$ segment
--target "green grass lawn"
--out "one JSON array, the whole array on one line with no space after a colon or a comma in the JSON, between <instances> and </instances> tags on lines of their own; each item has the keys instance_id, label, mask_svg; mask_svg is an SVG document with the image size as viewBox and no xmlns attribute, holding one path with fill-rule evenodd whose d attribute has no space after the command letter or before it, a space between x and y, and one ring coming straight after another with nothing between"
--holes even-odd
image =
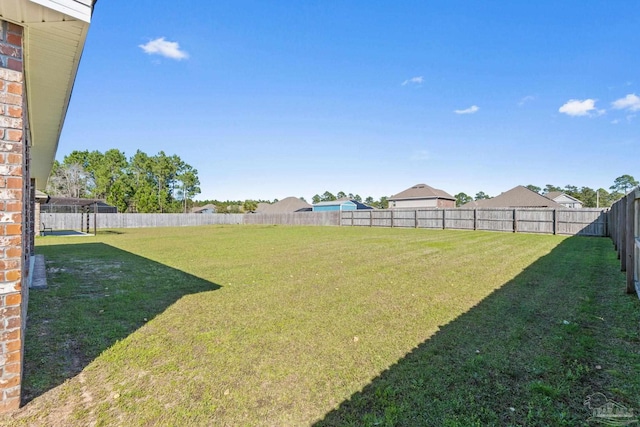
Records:
<instances>
[{"instance_id":1,"label":"green grass lawn","mask_svg":"<svg viewBox=\"0 0 640 427\"><path fill-rule=\"evenodd\" d=\"M258 226L198 227L118 230L93 237L38 237L36 252L47 256L48 288L31 292L26 343L24 386L25 407L4 424L80 426L92 425L335 426L535 426L586 425L591 412L582 402L596 391L629 408L640 408L639 304L637 298L624 294L624 279L609 239L444 230Z\"/></svg>"}]
</instances>

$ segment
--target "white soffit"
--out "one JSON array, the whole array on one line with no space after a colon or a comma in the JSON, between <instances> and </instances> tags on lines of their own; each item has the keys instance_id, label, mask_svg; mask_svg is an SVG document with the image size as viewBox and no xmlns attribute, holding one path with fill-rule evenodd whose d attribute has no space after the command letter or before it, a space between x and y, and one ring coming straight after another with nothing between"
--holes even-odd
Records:
<instances>
[{"instance_id":1,"label":"white soffit","mask_svg":"<svg viewBox=\"0 0 640 427\"><path fill-rule=\"evenodd\" d=\"M23 56L25 75L28 117L31 139L31 177L36 179L37 189L44 189L53 163L85 41L94 4L94 0L0 0L0 19L12 22L24 28L23 43Z\"/></svg>"},{"instance_id":2,"label":"white soffit","mask_svg":"<svg viewBox=\"0 0 640 427\"><path fill-rule=\"evenodd\" d=\"M32 143L31 150L31 172L38 188L44 188L55 156L79 62L88 26L80 21L67 21L65 22L33 24L29 26L27 37L29 49L26 53L25 60L29 122Z\"/></svg>"}]
</instances>

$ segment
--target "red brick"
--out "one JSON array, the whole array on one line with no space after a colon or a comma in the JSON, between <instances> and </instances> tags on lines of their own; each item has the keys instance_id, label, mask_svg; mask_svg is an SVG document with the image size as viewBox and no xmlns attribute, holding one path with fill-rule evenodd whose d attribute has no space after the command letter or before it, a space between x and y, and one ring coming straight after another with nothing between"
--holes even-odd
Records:
<instances>
[{"instance_id":1,"label":"red brick","mask_svg":"<svg viewBox=\"0 0 640 427\"><path fill-rule=\"evenodd\" d=\"M17 95L9 93L3 92L4 93L0 93L0 103L14 105L22 105L22 96Z\"/></svg>"},{"instance_id":2,"label":"red brick","mask_svg":"<svg viewBox=\"0 0 640 427\"><path fill-rule=\"evenodd\" d=\"M8 236L17 235L21 235L22 231L22 227L21 224L8 224L7 226L6 224L5 235Z\"/></svg>"},{"instance_id":3,"label":"red brick","mask_svg":"<svg viewBox=\"0 0 640 427\"><path fill-rule=\"evenodd\" d=\"M18 375L14 375L8 378L0 378L0 388L11 388L16 386L20 384L20 376ZM12 353L13 354L17 353L19 357L20 353L18 352L17 352Z\"/></svg>"},{"instance_id":4,"label":"red brick","mask_svg":"<svg viewBox=\"0 0 640 427\"><path fill-rule=\"evenodd\" d=\"M10 141L17 142L21 142L22 140L23 132L22 130L12 129L7 129L6 137L5 140Z\"/></svg>"},{"instance_id":5,"label":"red brick","mask_svg":"<svg viewBox=\"0 0 640 427\"><path fill-rule=\"evenodd\" d=\"M6 179L6 184L7 188L12 189L21 189L23 186L23 179L19 177L9 177L7 178Z\"/></svg>"},{"instance_id":6,"label":"red brick","mask_svg":"<svg viewBox=\"0 0 640 427\"><path fill-rule=\"evenodd\" d=\"M16 83L13 82L9 83L7 88L7 92L17 95L22 95L23 91L23 87L21 83Z\"/></svg>"},{"instance_id":7,"label":"red brick","mask_svg":"<svg viewBox=\"0 0 640 427\"><path fill-rule=\"evenodd\" d=\"M5 178L0 176L0 188L6 188L6 180ZM0 159L0 164L4 163L1 160Z\"/></svg>"},{"instance_id":8,"label":"red brick","mask_svg":"<svg viewBox=\"0 0 640 427\"><path fill-rule=\"evenodd\" d=\"M21 313L21 308L18 304L13 306L7 307L0 309L0 316L7 318L10 317L16 317L20 315Z\"/></svg>"},{"instance_id":9,"label":"red brick","mask_svg":"<svg viewBox=\"0 0 640 427\"><path fill-rule=\"evenodd\" d=\"M12 189L21 189L23 186L23 179L19 177L9 177L7 178L6 179L6 184L7 188Z\"/></svg>"},{"instance_id":10,"label":"red brick","mask_svg":"<svg viewBox=\"0 0 640 427\"><path fill-rule=\"evenodd\" d=\"M21 361L21 351L17 351L9 353L5 356L5 365L12 363L20 363ZM6 368L5 371L6 373Z\"/></svg>"},{"instance_id":11,"label":"red brick","mask_svg":"<svg viewBox=\"0 0 640 427\"><path fill-rule=\"evenodd\" d=\"M13 317L15 318L11 318L5 319L6 325L6 329L11 330L9 329L20 328L22 324L21 319L20 317Z\"/></svg>"},{"instance_id":12,"label":"red brick","mask_svg":"<svg viewBox=\"0 0 640 427\"><path fill-rule=\"evenodd\" d=\"M21 165L23 157L22 154L9 153L7 156L6 164L16 164Z\"/></svg>"},{"instance_id":13,"label":"red brick","mask_svg":"<svg viewBox=\"0 0 640 427\"><path fill-rule=\"evenodd\" d=\"M22 212L22 208L23 206L22 202L14 201L10 201L12 202L7 202L6 205L5 211L8 212Z\"/></svg>"},{"instance_id":14,"label":"red brick","mask_svg":"<svg viewBox=\"0 0 640 427\"><path fill-rule=\"evenodd\" d=\"M11 222L17 223L21 223L22 221L22 214L20 213L15 213L11 215Z\"/></svg>"},{"instance_id":15,"label":"red brick","mask_svg":"<svg viewBox=\"0 0 640 427\"><path fill-rule=\"evenodd\" d=\"M4 395L5 393L5 398L9 398L20 397L21 388L17 386L8 390L5 390Z\"/></svg>"},{"instance_id":16,"label":"red brick","mask_svg":"<svg viewBox=\"0 0 640 427\"><path fill-rule=\"evenodd\" d=\"M22 349L22 341L20 340L14 340L16 341L6 342L5 345L7 352L9 352L18 351Z\"/></svg>"},{"instance_id":17,"label":"red brick","mask_svg":"<svg viewBox=\"0 0 640 427\"><path fill-rule=\"evenodd\" d=\"M5 364L4 368L4 372L8 374L19 374L21 371L21 364L19 363L14 363L12 364Z\"/></svg>"},{"instance_id":18,"label":"red brick","mask_svg":"<svg viewBox=\"0 0 640 427\"><path fill-rule=\"evenodd\" d=\"M5 86L4 80L0 80L0 91L3 91L4 90L4 86Z\"/></svg>"},{"instance_id":19,"label":"red brick","mask_svg":"<svg viewBox=\"0 0 640 427\"><path fill-rule=\"evenodd\" d=\"M6 281L16 281L20 279L21 277L21 271L19 270L8 270L10 271L5 271L5 275Z\"/></svg>"},{"instance_id":20,"label":"red brick","mask_svg":"<svg viewBox=\"0 0 640 427\"><path fill-rule=\"evenodd\" d=\"M7 35L7 42L15 46L22 46L22 39L21 35L8 33L10 34Z\"/></svg>"},{"instance_id":21,"label":"red brick","mask_svg":"<svg viewBox=\"0 0 640 427\"><path fill-rule=\"evenodd\" d=\"M21 48L20 47L10 46L6 44L2 45L0 45L0 54L1 54L15 58L21 58L22 56Z\"/></svg>"},{"instance_id":22,"label":"red brick","mask_svg":"<svg viewBox=\"0 0 640 427\"><path fill-rule=\"evenodd\" d=\"M15 330L7 332L0 334L0 339L7 341L19 339L21 335L21 333L20 329L15 329ZM6 365L5 367L5 372L6 370Z\"/></svg>"},{"instance_id":23,"label":"red brick","mask_svg":"<svg viewBox=\"0 0 640 427\"><path fill-rule=\"evenodd\" d=\"M22 117L22 107L14 106L7 106L7 115L11 116L12 117Z\"/></svg>"},{"instance_id":24,"label":"red brick","mask_svg":"<svg viewBox=\"0 0 640 427\"><path fill-rule=\"evenodd\" d=\"M0 240L4 246L5 247L7 248L13 246L21 246L22 242L22 237L20 236L6 236L1 239Z\"/></svg>"},{"instance_id":25,"label":"red brick","mask_svg":"<svg viewBox=\"0 0 640 427\"><path fill-rule=\"evenodd\" d=\"M22 299L22 295L19 293L13 293L15 294L6 295L5 298L5 304L8 306L18 305L21 304Z\"/></svg>"},{"instance_id":26,"label":"red brick","mask_svg":"<svg viewBox=\"0 0 640 427\"><path fill-rule=\"evenodd\" d=\"M13 246L8 248L7 248L5 252L5 257L8 258L16 258L21 256L22 255L22 251L20 247Z\"/></svg>"},{"instance_id":27,"label":"red brick","mask_svg":"<svg viewBox=\"0 0 640 427\"><path fill-rule=\"evenodd\" d=\"M18 410L20 406L20 398L12 398L10 399L5 399L1 401L0 402L0 413L9 413Z\"/></svg>"},{"instance_id":28,"label":"red brick","mask_svg":"<svg viewBox=\"0 0 640 427\"><path fill-rule=\"evenodd\" d=\"M22 61L11 58L8 58L7 63L7 68L11 69L11 70L23 72L22 64Z\"/></svg>"},{"instance_id":29,"label":"red brick","mask_svg":"<svg viewBox=\"0 0 640 427\"><path fill-rule=\"evenodd\" d=\"M9 33L13 33L18 35L22 35L23 33L23 27L13 23L8 22L7 29L7 30Z\"/></svg>"}]
</instances>

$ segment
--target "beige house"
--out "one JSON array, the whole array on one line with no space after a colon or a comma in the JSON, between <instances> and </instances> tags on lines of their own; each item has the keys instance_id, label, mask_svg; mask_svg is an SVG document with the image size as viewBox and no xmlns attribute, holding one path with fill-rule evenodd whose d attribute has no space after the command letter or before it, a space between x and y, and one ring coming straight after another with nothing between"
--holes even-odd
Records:
<instances>
[{"instance_id":1,"label":"beige house","mask_svg":"<svg viewBox=\"0 0 640 427\"><path fill-rule=\"evenodd\" d=\"M583 207L583 203L579 200L573 197L562 192L559 192L547 192L544 196L568 208L578 208L578 209Z\"/></svg>"},{"instance_id":2,"label":"beige house","mask_svg":"<svg viewBox=\"0 0 640 427\"><path fill-rule=\"evenodd\" d=\"M427 208L455 208L456 198L442 190L431 187L425 184L417 184L389 198L389 209L404 209Z\"/></svg>"},{"instance_id":3,"label":"beige house","mask_svg":"<svg viewBox=\"0 0 640 427\"><path fill-rule=\"evenodd\" d=\"M489 199L484 199L473 201L461 206L461 208L538 208L542 207L547 208L563 208L564 206L523 186L517 186L497 196Z\"/></svg>"},{"instance_id":4,"label":"beige house","mask_svg":"<svg viewBox=\"0 0 640 427\"><path fill-rule=\"evenodd\" d=\"M0 132L0 239L4 250L0 254L0 351L0 413L17 409L20 404L27 303L29 294L30 264L34 243L34 232L40 228L35 221L35 190L44 190L53 163L93 10L94 0L1 0L0 6Z\"/></svg>"}]
</instances>

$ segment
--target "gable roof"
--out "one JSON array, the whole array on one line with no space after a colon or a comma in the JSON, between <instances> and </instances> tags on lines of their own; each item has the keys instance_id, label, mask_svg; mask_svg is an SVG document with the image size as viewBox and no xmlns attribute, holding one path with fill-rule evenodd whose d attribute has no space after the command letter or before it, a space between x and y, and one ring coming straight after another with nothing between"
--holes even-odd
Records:
<instances>
[{"instance_id":1,"label":"gable roof","mask_svg":"<svg viewBox=\"0 0 640 427\"><path fill-rule=\"evenodd\" d=\"M559 208L564 208L564 206L523 186L517 186L493 198L476 201L478 203L477 207L486 208L521 207L536 207Z\"/></svg>"},{"instance_id":2,"label":"gable roof","mask_svg":"<svg viewBox=\"0 0 640 427\"><path fill-rule=\"evenodd\" d=\"M191 213L199 213L205 210L211 210L214 212L218 211L217 210L217 207L213 204L205 204L207 205L192 208Z\"/></svg>"},{"instance_id":3,"label":"gable roof","mask_svg":"<svg viewBox=\"0 0 640 427\"><path fill-rule=\"evenodd\" d=\"M296 197L288 197L272 204L262 203L258 203L258 209L255 211L258 213L288 213L307 210L311 210L312 206L306 202Z\"/></svg>"},{"instance_id":4,"label":"gable roof","mask_svg":"<svg viewBox=\"0 0 640 427\"><path fill-rule=\"evenodd\" d=\"M567 194L563 192L557 191L552 191L554 192L549 192L544 195L546 197L550 199L555 201L558 197L564 196L575 202L583 203L580 200Z\"/></svg>"},{"instance_id":5,"label":"gable roof","mask_svg":"<svg viewBox=\"0 0 640 427\"><path fill-rule=\"evenodd\" d=\"M319 206L336 206L340 205L349 204L355 205L357 204L353 201L349 199L339 199L331 201L326 201L315 203L313 205L314 207Z\"/></svg>"},{"instance_id":6,"label":"gable roof","mask_svg":"<svg viewBox=\"0 0 640 427\"><path fill-rule=\"evenodd\" d=\"M413 199L434 199L432 198L440 199L457 200L448 193L442 190L431 187L425 184L417 184L397 194L392 196L388 199L389 201Z\"/></svg>"},{"instance_id":7,"label":"gable roof","mask_svg":"<svg viewBox=\"0 0 640 427\"><path fill-rule=\"evenodd\" d=\"M343 198L337 199L341 201L344 200L353 202L356 206L357 210L361 210L374 209L373 207L358 201L354 199L350 199L347 197L348 198Z\"/></svg>"}]
</instances>

